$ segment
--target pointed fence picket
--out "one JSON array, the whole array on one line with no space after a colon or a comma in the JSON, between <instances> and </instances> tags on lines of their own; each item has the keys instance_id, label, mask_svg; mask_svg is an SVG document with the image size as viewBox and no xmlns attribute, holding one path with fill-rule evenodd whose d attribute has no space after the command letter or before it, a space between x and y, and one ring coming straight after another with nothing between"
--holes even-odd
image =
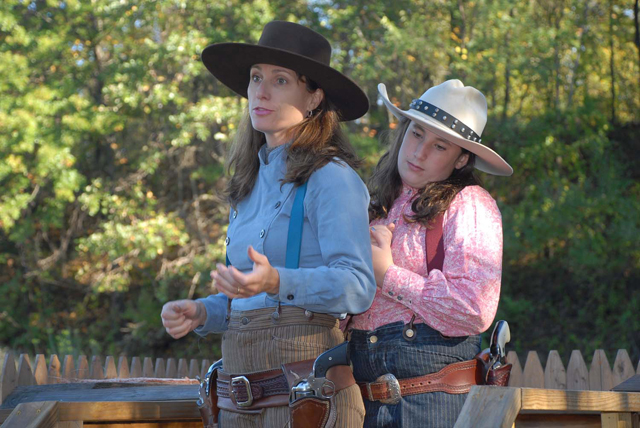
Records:
<instances>
[{"instance_id":1,"label":"pointed fence picket","mask_svg":"<svg viewBox=\"0 0 640 428\"><path fill-rule=\"evenodd\" d=\"M13 353L9 352L5 355L0 380L0 405L16 387L23 386L64 383L90 379L102 380L109 379L125 379L145 377L152 378L189 378L204 377L210 364L210 360L162 358L136 357L129 359L124 356L119 357L116 367L116 359L112 356L92 356L90 360L83 354L76 359L68 354L61 359L58 355L50 355L48 359L42 354L35 355L34 364L27 354L21 354L17 362ZM511 350L506 358L513 366L508 386L553 389L606 391L635 375L640 373L640 360L634 365L627 350L620 349L617 353L612 367L604 350L596 350L592 356L590 367L585 363L585 359L580 351L574 349L566 367L557 351L549 351L544 368L537 351L527 352L524 369L517 353Z\"/></svg>"}]
</instances>

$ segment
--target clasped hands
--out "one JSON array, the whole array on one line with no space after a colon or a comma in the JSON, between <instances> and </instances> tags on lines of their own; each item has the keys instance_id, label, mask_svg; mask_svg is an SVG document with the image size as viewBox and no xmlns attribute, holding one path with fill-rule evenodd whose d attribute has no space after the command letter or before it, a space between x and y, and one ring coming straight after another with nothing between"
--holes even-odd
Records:
<instances>
[{"instance_id":1,"label":"clasped hands","mask_svg":"<svg viewBox=\"0 0 640 428\"><path fill-rule=\"evenodd\" d=\"M248 246L248 257L253 263L253 270L249 273L243 273L232 266L227 267L219 262L216 266L216 270L211 271L211 277L216 289L230 298L244 298L253 296L262 292L266 292L272 294L278 293L280 281L279 272L270 263L267 257L257 251L252 246Z\"/></svg>"}]
</instances>

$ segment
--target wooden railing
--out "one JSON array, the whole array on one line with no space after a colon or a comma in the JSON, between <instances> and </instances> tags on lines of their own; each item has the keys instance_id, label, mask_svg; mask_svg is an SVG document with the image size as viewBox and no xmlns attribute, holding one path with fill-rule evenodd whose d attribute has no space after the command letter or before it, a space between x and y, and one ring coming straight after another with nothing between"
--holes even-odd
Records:
<instances>
[{"instance_id":1,"label":"wooden railing","mask_svg":"<svg viewBox=\"0 0 640 428\"><path fill-rule=\"evenodd\" d=\"M160 358L155 359L134 357L129 360L125 355L118 358L107 356L104 360L99 356L93 356L90 361L85 355L76 358L67 354L62 360L55 354L50 356L47 361L43 354L36 355L33 366L27 354L21 354L17 360L12 352L8 352L5 357L0 378L0 405L17 386L41 385L72 382L76 380L92 379L97 380L139 378L189 378L204 377L211 360ZM513 364L509 386L554 389L607 391L640 371L640 362L636 363L635 368L626 350L618 350L612 367L604 350L596 350L588 367L580 351L574 350L571 355L567 365L564 365L557 351L550 351L544 368L536 351L528 352L523 370L518 354L512 351L507 354L507 361Z\"/></svg>"},{"instance_id":2,"label":"wooden railing","mask_svg":"<svg viewBox=\"0 0 640 428\"><path fill-rule=\"evenodd\" d=\"M596 350L591 359L591 363L588 367L581 352L577 350L572 351L566 369L557 351L550 351L547 357L546 364L543 368L537 352L533 351L528 352L523 370L520 363L520 359L516 353L512 351L507 354L507 361L513 364L509 386L550 389L608 391L613 387L623 382L636 374L640 374L640 362L636 363L635 369L627 351L621 348L617 352L612 368L604 350Z\"/></svg>"},{"instance_id":3,"label":"wooden railing","mask_svg":"<svg viewBox=\"0 0 640 428\"><path fill-rule=\"evenodd\" d=\"M135 378L156 378L171 379L204 377L211 363L208 359L199 360L195 359L188 359L162 358L148 358L132 357L130 361L126 356L119 357L116 366L116 359L108 355L103 362L102 356L92 356L90 363L86 356L82 355L75 360L73 356L67 355L63 358L62 363L57 355L52 354L47 361L44 354L37 354L33 366L27 354L21 354L16 362L13 352L8 352L5 356L0 379L0 406L17 386L45 385L64 383L86 380L126 379Z\"/></svg>"}]
</instances>

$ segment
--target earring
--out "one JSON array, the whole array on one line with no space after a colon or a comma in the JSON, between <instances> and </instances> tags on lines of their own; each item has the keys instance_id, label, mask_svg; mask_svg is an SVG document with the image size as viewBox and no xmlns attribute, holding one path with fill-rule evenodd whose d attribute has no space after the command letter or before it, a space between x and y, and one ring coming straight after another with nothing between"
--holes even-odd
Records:
<instances>
[{"instance_id":1,"label":"earring","mask_svg":"<svg viewBox=\"0 0 640 428\"><path fill-rule=\"evenodd\" d=\"M312 110L308 110L306 116L306 118L308 118L312 117L313 113L313 111Z\"/></svg>"}]
</instances>

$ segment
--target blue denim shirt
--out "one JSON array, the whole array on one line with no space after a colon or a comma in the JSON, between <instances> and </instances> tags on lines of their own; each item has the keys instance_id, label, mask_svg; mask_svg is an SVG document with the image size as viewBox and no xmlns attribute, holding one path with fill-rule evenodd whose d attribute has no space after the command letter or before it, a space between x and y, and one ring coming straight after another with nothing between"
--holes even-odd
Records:
<instances>
[{"instance_id":1,"label":"blue denim shirt","mask_svg":"<svg viewBox=\"0 0 640 428\"><path fill-rule=\"evenodd\" d=\"M246 252L250 244L259 252L265 254L280 274L280 286L278 295L262 293L252 297L232 300L232 309L241 311L277 306L278 302L336 316L361 313L371 306L376 288L371 259L371 247L368 226L368 213L369 195L365 185L354 170L342 162L331 162L310 175L304 206L305 211L299 269L284 269L289 220L295 193L294 185L290 183L282 185L281 181L286 171L286 144L267 152L265 144L259 152L260 168L256 182L250 194L238 203L237 210L231 210L226 245L227 254L232 266L243 272L252 272L253 265ZM204 303L207 313L207 321L194 332L202 335L226 330L227 297L220 293L200 300Z\"/></svg>"}]
</instances>

